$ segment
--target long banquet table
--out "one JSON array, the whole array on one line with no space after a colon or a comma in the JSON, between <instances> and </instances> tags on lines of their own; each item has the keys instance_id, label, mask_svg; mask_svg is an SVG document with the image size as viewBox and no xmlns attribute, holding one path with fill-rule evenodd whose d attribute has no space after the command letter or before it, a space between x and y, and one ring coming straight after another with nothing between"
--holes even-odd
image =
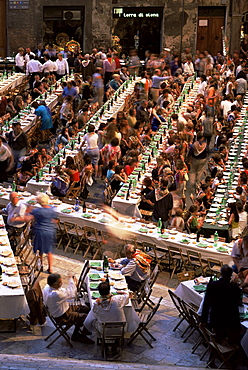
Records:
<instances>
[{"instance_id":1,"label":"long banquet table","mask_svg":"<svg viewBox=\"0 0 248 370\"><path fill-rule=\"evenodd\" d=\"M94 288L93 290L91 287L91 283L100 283L102 278L106 275L104 274L103 270L99 271L95 268L97 263L101 268L103 261L93 260L95 261L90 261L90 269L89 273L87 275L86 280L89 302L91 307L93 306L94 296L98 290ZM113 270L109 269L110 292L117 295L118 291L117 287L121 284L119 291L124 291L122 292L128 293L127 285L126 283L125 276L121 275L120 271ZM126 319L126 331L130 333L135 331L138 326L140 322L140 318L135 311L132 306L130 298L128 304L124 308L124 312ZM92 322L95 318L95 314L91 311L88 315L84 323L88 330L92 331ZM99 280L91 280L90 276L93 274L99 274ZM91 266L93 264L95 266Z\"/></svg>"},{"instance_id":2,"label":"long banquet table","mask_svg":"<svg viewBox=\"0 0 248 370\"><path fill-rule=\"evenodd\" d=\"M12 251L4 224L2 216L0 216L0 260L1 266L3 270L2 279L0 282L0 319L14 319L18 318L23 315L27 315L29 312L27 301L22 286L21 281ZM7 285L12 283L13 288ZM16 274L10 275L12 273L16 271ZM11 264L11 267L7 267L8 264Z\"/></svg>"},{"instance_id":3,"label":"long banquet table","mask_svg":"<svg viewBox=\"0 0 248 370\"><path fill-rule=\"evenodd\" d=\"M58 214L59 219L63 222L68 222L76 224L81 227L85 226L92 227L110 234L113 234L124 240L132 240L136 238L138 242L144 242L154 244L161 250L167 251L167 246L179 246L185 254L187 250L191 250L200 252L203 258L214 258L223 261L223 263L232 264L232 259L231 255L232 243L228 244L226 243L218 242L217 248L214 246L213 239L202 240L198 243L196 240L196 235L190 235L178 232L174 230L165 230L164 234L158 234L155 224L149 224L147 225L137 221L133 218L126 218L120 217L118 221L110 215L98 209L92 209L88 208L86 213L83 213L81 207L78 212L74 212L74 207L68 204L60 202L59 200L54 199L50 201ZM12 189L2 189L0 193L0 206L5 206L9 201L9 193ZM20 193L21 201L31 205L38 206L33 195L24 192L25 196Z\"/></svg>"},{"instance_id":4,"label":"long banquet table","mask_svg":"<svg viewBox=\"0 0 248 370\"><path fill-rule=\"evenodd\" d=\"M0 81L0 95L2 95L8 90L11 88L14 88L21 84L26 78L26 75L23 73L14 73L14 74L7 78L8 79L2 79L4 80Z\"/></svg>"},{"instance_id":5,"label":"long banquet table","mask_svg":"<svg viewBox=\"0 0 248 370\"><path fill-rule=\"evenodd\" d=\"M228 155L228 160L225 166L226 170L223 172L223 176L225 183L218 186L215 192L213 200L208 213L207 213L205 221L200 233L207 237L217 231L219 236L224 237L229 241L229 229L226 208L229 202L235 202L234 196L235 190L238 185L238 179L243 168L242 160L247 149L248 143L248 130L247 132L248 124L248 91L245 96L243 107L234 128L233 135L237 136L232 143Z\"/></svg>"}]
</instances>

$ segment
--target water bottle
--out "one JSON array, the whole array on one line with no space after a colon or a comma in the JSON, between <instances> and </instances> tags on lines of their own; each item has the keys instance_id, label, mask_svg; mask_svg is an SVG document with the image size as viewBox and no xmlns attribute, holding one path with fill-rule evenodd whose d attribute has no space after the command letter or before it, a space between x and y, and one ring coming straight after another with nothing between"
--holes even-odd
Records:
<instances>
[{"instance_id":1,"label":"water bottle","mask_svg":"<svg viewBox=\"0 0 248 370\"><path fill-rule=\"evenodd\" d=\"M214 247L217 247L218 245L218 233L219 232L215 231L214 236Z\"/></svg>"},{"instance_id":2,"label":"water bottle","mask_svg":"<svg viewBox=\"0 0 248 370\"><path fill-rule=\"evenodd\" d=\"M108 269L109 265L107 256L104 256L103 267L103 269L104 273L108 273Z\"/></svg>"},{"instance_id":3,"label":"water bottle","mask_svg":"<svg viewBox=\"0 0 248 370\"><path fill-rule=\"evenodd\" d=\"M12 192L15 192L16 190L16 185L15 180L13 180L12 187Z\"/></svg>"},{"instance_id":4,"label":"water bottle","mask_svg":"<svg viewBox=\"0 0 248 370\"><path fill-rule=\"evenodd\" d=\"M74 208L77 213L79 210L79 208L80 202L78 198L76 198L75 203L75 208Z\"/></svg>"},{"instance_id":5,"label":"water bottle","mask_svg":"<svg viewBox=\"0 0 248 370\"><path fill-rule=\"evenodd\" d=\"M162 234L162 226L163 226L161 218L160 217L157 223L157 232L160 234Z\"/></svg>"}]
</instances>

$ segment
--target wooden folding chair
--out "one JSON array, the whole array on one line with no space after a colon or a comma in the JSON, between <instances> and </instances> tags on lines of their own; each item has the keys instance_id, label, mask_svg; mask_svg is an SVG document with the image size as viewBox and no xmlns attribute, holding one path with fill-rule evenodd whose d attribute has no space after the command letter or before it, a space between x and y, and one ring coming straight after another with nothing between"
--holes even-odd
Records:
<instances>
[{"instance_id":1,"label":"wooden folding chair","mask_svg":"<svg viewBox=\"0 0 248 370\"><path fill-rule=\"evenodd\" d=\"M224 364L227 369L234 369L233 364L230 364L230 360L236 353L239 349L239 346L235 344L231 344L229 343L224 339L220 341L216 342L215 335L205 327L201 327L201 330L208 345L208 349L210 350L210 358L206 366L207 367L211 366L211 364L217 357L221 362L218 368L221 368Z\"/></svg>"},{"instance_id":2,"label":"wooden folding chair","mask_svg":"<svg viewBox=\"0 0 248 370\"><path fill-rule=\"evenodd\" d=\"M84 226L85 233L85 237L87 241L87 248L83 256L83 258L87 258L86 257L89 252L91 252L92 256L92 259L96 259L97 255L99 255L101 259L102 258L103 252L102 247L104 240L102 233L102 232L92 227Z\"/></svg>"},{"instance_id":3,"label":"wooden folding chair","mask_svg":"<svg viewBox=\"0 0 248 370\"><path fill-rule=\"evenodd\" d=\"M220 276L221 268L223 265L223 261L211 258L208 258L207 260L208 264L206 272L207 272L207 274Z\"/></svg>"},{"instance_id":4,"label":"wooden folding chair","mask_svg":"<svg viewBox=\"0 0 248 370\"><path fill-rule=\"evenodd\" d=\"M180 320L177 324L173 329L173 331L176 331L183 322L186 321L188 324L188 318L185 313L184 307L182 307L182 301L177 294L172 291L169 289L168 291L171 299L179 314L178 317L179 315ZM183 333L184 334L187 331L184 331ZM188 325L187 328L186 330L188 329Z\"/></svg>"},{"instance_id":5,"label":"wooden folding chair","mask_svg":"<svg viewBox=\"0 0 248 370\"><path fill-rule=\"evenodd\" d=\"M76 199L79 195L81 191L81 184L79 185L77 185L77 182L72 182L66 194L66 199Z\"/></svg>"},{"instance_id":6,"label":"wooden folding chair","mask_svg":"<svg viewBox=\"0 0 248 370\"><path fill-rule=\"evenodd\" d=\"M151 348L153 348L152 344L151 344L143 333L144 332L146 332L152 340L156 341L156 339L149 331L147 327L149 323L150 323L157 311L163 298L161 296L158 302L150 312L151 313L146 314L144 313L140 313L138 314L141 320L137 329L131 335L128 344L129 346L140 334L141 336Z\"/></svg>"},{"instance_id":7,"label":"wooden folding chair","mask_svg":"<svg viewBox=\"0 0 248 370\"><path fill-rule=\"evenodd\" d=\"M85 279L90 269L89 265L89 261L87 260L86 260L82 269L80 276L78 280L77 287L77 300L80 300L80 298L83 298L85 292L86 294L87 290L84 285L85 281Z\"/></svg>"},{"instance_id":8,"label":"wooden folding chair","mask_svg":"<svg viewBox=\"0 0 248 370\"><path fill-rule=\"evenodd\" d=\"M157 263L154 268L151 272L150 277L148 281L148 286L149 284L150 288L152 288L156 281L160 272L159 266L160 267L158 263Z\"/></svg>"},{"instance_id":9,"label":"wooden folding chair","mask_svg":"<svg viewBox=\"0 0 248 370\"><path fill-rule=\"evenodd\" d=\"M147 285L146 289L144 288L140 295L136 298L132 298L131 301L133 307L135 311L140 312L147 306L152 309L153 309L154 305L155 305L154 302L151 301L150 297L152 292L152 288L148 285Z\"/></svg>"},{"instance_id":10,"label":"wooden folding chair","mask_svg":"<svg viewBox=\"0 0 248 370\"><path fill-rule=\"evenodd\" d=\"M64 223L59 219L58 218L56 225L56 248L60 248L60 245L63 244L63 243L65 239Z\"/></svg>"},{"instance_id":11,"label":"wooden folding chair","mask_svg":"<svg viewBox=\"0 0 248 370\"><path fill-rule=\"evenodd\" d=\"M67 324L61 324L57 323L55 319L51 314L47 306L45 306L46 315L49 317L55 328L56 329L43 340L47 341L50 338L55 334L58 333L58 336L50 343L45 347L48 348L54 343L61 337L63 337L70 346L71 347L73 347L69 336L67 333L67 332L73 325L73 323Z\"/></svg>"},{"instance_id":12,"label":"wooden folding chair","mask_svg":"<svg viewBox=\"0 0 248 370\"><path fill-rule=\"evenodd\" d=\"M43 265L42 267L41 261L38 255L36 254L33 258L29 265L21 265L19 269L19 272L23 288L25 292L25 293L30 289L31 289L34 284L37 280L40 274L43 270Z\"/></svg>"},{"instance_id":13,"label":"wooden folding chair","mask_svg":"<svg viewBox=\"0 0 248 370\"><path fill-rule=\"evenodd\" d=\"M177 269L180 271L183 269L181 268L185 269L186 265L185 259L183 255L182 250L181 248L172 246L168 246L169 262L169 270L171 270L171 266L172 266L172 270L170 274L170 278L172 279Z\"/></svg>"},{"instance_id":14,"label":"wooden folding chair","mask_svg":"<svg viewBox=\"0 0 248 370\"><path fill-rule=\"evenodd\" d=\"M190 269L191 270L195 270L200 269L200 274L204 276L206 275L206 270L208 265L202 261L201 254L201 253L195 251L189 250L187 250L187 264Z\"/></svg>"},{"instance_id":15,"label":"wooden folding chair","mask_svg":"<svg viewBox=\"0 0 248 370\"><path fill-rule=\"evenodd\" d=\"M67 241L68 240L64 249L65 253L69 247L73 249L75 255L80 247L83 249L83 247L89 248L88 247L89 243L88 243L86 235L85 228L82 228L76 224L75 224L68 222L64 222L64 237Z\"/></svg>"},{"instance_id":16,"label":"wooden folding chair","mask_svg":"<svg viewBox=\"0 0 248 370\"><path fill-rule=\"evenodd\" d=\"M158 250L156 244L146 243L147 242L142 242L143 250L154 259L155 263L161 265L161 262L167 258L168 258L167 256L168 252L166 251L164 251Z\"/></svg>"},{"instance_id":17,"label":"wooden folding chair","mask_svg":"<svg viewBox=\"0 0 248 370\"><path fill-rule=\"evenodd\" d=\"M102 355L105 361L107 358L107 349L109 345L116 346L118 345L119 351L118 355L122 355L123 348L124 342L124 329L126 325L126 322L106 322L102 323L102 332L101 341Z\"/></svg>"},{"instance_id":18,"label":"wooden folding chair","mask_svg":"<svg viewBox=\"0 0 248 370\"><path fill-rule=\"evenodd\" d=\"M179 282L187 281L189 280L193 280L195 277L195 272L193 269L192 271L188 270L189 271L185 271L178 273L177 274L177 278Z\"/></svg>"}]
</instances>

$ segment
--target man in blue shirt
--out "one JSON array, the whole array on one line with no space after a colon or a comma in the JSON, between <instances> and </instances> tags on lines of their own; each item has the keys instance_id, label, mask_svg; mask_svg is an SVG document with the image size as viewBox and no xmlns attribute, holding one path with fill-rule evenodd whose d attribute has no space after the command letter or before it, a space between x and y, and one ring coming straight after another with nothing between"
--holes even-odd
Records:
<instances>
[{"instance_id":1,"label":"man in blue shirt","mask_svg":"<svg viewBox=\"0 0 248 370\"><path fill-rule=\"evenodd\" d=\"M78 95L77 90L73 85L71 81L69 81L68 80L67 85L63 90L62 96L64 97L69 96L71 96L73 99Z\"/></svg>"}]
</instances>

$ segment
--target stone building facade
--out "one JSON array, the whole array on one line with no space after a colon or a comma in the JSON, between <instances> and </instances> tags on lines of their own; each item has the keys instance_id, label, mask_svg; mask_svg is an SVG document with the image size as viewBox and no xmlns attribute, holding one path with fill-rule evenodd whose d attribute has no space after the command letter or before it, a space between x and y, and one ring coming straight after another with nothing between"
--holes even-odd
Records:
<instances>
[{"instance_id":1,"label":"stone building facade","mask_svg":"<svg viewBox=\"0 0 248 370\"><path fill-rule=\"evenodd\" d=\"M28 9L10 9L10 0L6 6L5 1L0 0L1 5L6 7L6 12L0 12L0 25L6 23L6 29L2 26L0 41L0 55L4 53L9 55L20 46L35 48L39 42L56 42L62 37L74 38L79 40L84 52L91 51L92 47L110 46L113 34L120 39L120 44L124 43L124 49L136 47L144 53L146 47L154 48L153 52L160 52L164 46L181 51L186 47L190 47L193 53L196 49L209 49L213 54L222 45L221 36L225 35L226 42L231 52L239 48L241 26L244 19L244 15L248 10L248 0L142 0L83 0L28 0ZM66 11L72 12L74 18L67 20L64 15Z\"/></svg>"}]
</instances>

